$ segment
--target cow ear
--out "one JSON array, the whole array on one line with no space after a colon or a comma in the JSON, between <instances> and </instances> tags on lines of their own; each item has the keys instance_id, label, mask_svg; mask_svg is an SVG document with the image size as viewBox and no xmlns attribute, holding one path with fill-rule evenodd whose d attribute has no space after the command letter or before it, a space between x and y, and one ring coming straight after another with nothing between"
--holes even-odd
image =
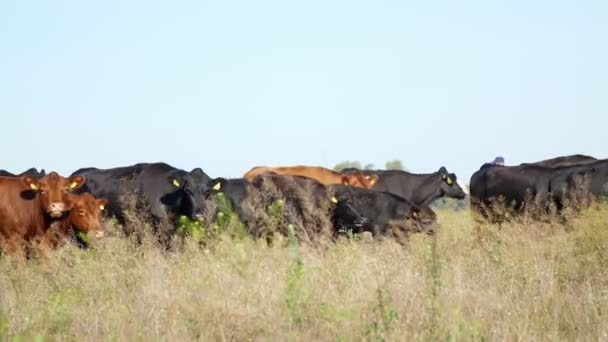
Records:
<instances>
[{"instance_id":1,"label":"cow ear","mask_svg":"<svg viewBox=\"0 0 608 342\"><path fill-rule=\"evenodd\" d=\"M370 186L373 186L378 182L379 178L376 174L372 175L366 176L366 178Z\"/></svg>"},{"instance_id":2,"label":"cow ear","mask_svg":"<svg viewBox=\"0 0 608 342\"><path fill-rule=\"evenodd\" d=\"M170 180L172 185L176 188L182 188L184 184L183 185L183 181L175 177L171 177Z\"/></svg>"},{"instance_id":3,"label":"cow ear","mask_svg":"<svg viewBox=\"0 0 608 342\"><path fill-rule=\"evenodd\" d=\"M106 207L109 202L107 199L103 198L102 199L98 199L96 202L98 207L101 211L105 210Z\"/></svg>"},{"instance_id":4,"label":"cow ear","mask_svg":"<svg viewBox=\"0 0 608 342\"><path fill-rule=\"evenodd\" d=\"M453 178L452 177L448 175L447 177L446 175L444 179L445 181L448 185L452 185L454 182Z\"/></svg>"},{"instance_id":5,"label":"cow ear","mask_svg":"<svg viewBox=\"0 0 608 342\"><path fill-rule=\"evenodd\" d=\"M22 179L23 183L30 189L34 191L38 191L40 189L40 185L39 181L35 178L30 176L24 176Z\"/></svg>"},{"instance_id":6,"label":"cow ear","mask_svg":"<svg viewBox=\"0 0 608 342\"><path fill-rule=\"evenodd\" d=\"M79 188L83 185L85 181L85 177L81 176L74 176L69 178L69 190L74 190Z\"/></svg>"},{"instance_id":7,"label":"cow ear","mask_svg":"<svg viewBox=\"0 0 608 342\"><path fill-rule=\"evenodd\" d=\"M210 181L209 186L212 190L217 191L223 191L225 187L227 180L224 178L217 178Z\"/></svg>"},{"instance_id":8,"label":"cow ear","mask_svg":"<svg viewBox=\"0 0 608 342\"><path fill-rule=\"evenodd\" d=\"M341 180L343 185L351 185L351 177L349 175L345 175L343 176L342 176Z\"/></svg>"}]
</instances>

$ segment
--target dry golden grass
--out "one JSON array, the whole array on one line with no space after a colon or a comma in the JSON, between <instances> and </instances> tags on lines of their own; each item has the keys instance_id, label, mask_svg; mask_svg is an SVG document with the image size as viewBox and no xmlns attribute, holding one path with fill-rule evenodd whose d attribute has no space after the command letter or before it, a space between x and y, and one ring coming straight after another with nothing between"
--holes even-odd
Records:
<instances>
[{"instance_id":1,"label":"dry golden grass","mask_svg":"<svg viewBox=\"0 0 608 342\"><path fill-rule=\"evenodd\" d=\"M589 341L608 340L608 206L592 206L568 224L523 222L494 225L473 223L468 211L438 213L441 229L435 236L413 235L405 248L390 239L375 242L365 238L328 243L316 247L275 243L271 248L261 241L223 238L203 248L188 240L180 251L165 252L151 237L145 238L141 246L116 234L98 242L93 250L84 251L68 246L43 259L31 261L24 265L5 257L0 257L0 341L14 338L56 340L117 340L138 341L235 340L349 341L354 340L486 340L513 341L566 340Z\"/></svg>"}]
</instances>

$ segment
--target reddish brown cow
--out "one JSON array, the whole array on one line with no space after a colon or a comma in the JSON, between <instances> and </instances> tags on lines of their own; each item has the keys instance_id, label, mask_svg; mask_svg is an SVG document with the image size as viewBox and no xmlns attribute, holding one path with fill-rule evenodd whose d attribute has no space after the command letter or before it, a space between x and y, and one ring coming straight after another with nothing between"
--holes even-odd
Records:
<instances>
[{"instance_id":1,"label":"reddish brown cow","mask_svg":"<svg viewBox=\"0 0 608 342\"><path fill-rule=\"evenodd\" d=\"M9 177L0 177L0 247L9 253L23 248L26 243L40 241L48 227L54 222L65 218L66 214L70 209L71 204L68 198L68 193L80 187L86 180L81 176L75 176L67 179L53 172L39 179L27 176L21 178Z\"/></svg>"},{"instance_id":2,"label":"reddish brown cow","mask_svg":"<svg viewBox=\"0 0 608 342\"><path fill-rule=\"evenodd\" d=\"M343 175L339 173L322 167L304 166L276 167L268 167L260 166L253 168L244 175L245 179L251 182L255 177L265 173L272 172L281 175L303 176L314 179L325 185L337 184L341 184L368 189L371 189L378 180L377 175L367 175L359 171Z\"/></svg>"},{"instance_id":3,"label":"reddish brown cow","mask_svg":"<svg viewBox=\"0 0 608 342\"><path fill-rule=\"evenodd\" d=\"M50 228L46 233L46 242L55 249L65 240L69 240L72 236L72 231L77 232L81 232L87 234L93 234L95 238L101 238L104 234L100 221L101 212L104 210L108 203L107 199L99 199L88 193L84 193L79 195L73 194L69 194L68 199L71 205L71 209L67 218L52 224Z\"/></svg>"}]
</instances>

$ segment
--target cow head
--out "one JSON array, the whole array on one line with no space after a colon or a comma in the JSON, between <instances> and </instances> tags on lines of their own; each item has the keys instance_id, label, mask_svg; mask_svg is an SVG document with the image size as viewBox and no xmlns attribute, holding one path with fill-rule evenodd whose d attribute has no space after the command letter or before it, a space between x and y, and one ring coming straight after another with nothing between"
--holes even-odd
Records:
<instances>
[{"instance_id":1,"label":"cow head","mask_svg":"<svg viewBox=\"0 0 608 342\"><path fill-rule=\"evenodd\" d=\"M449 173L445 167L441 167L437 173L440 178L441 178L440 183L440 187L441 195L444 196L459 199L463 199L466 197L466 193L464 191L460 186L457 181L457 176L453 173Z\"/></svg>"},{"instance_id":2,"label":"cow head","mask_svg":"<svg viewBox=\"0 0 608 342\"><path fill-rule=\"evenodd\" d=\"M353 171L346 174L342 174L342 184L355 187L370 189L378 182L378 176L374 174L365 174L360 171Z\"/></svg>"},{"instance_id":3,"label":"cow head","mask_svg":"<svg viewBox=\"0 0 608 342\"><path fill-rule=\"evenodd\" d=\"M46 214L53 218L61 218L65 213L71 209L69 200L67 197L70 192L80 188L84 183L86 179L82 176L73 176L69 178L65 178L59 175L55 171L39 179L29 176L24 176L22 179L23 183L31 190L37 193L43 209Z\"/></svg>"},{"instance_id":4,"label":"cow head","mask_svg":"<svg viewBox=\"0 0 608 342\"><path fill-rule=\"evenodd\" d=\"M107 199L98 199L89 193L84 193L80 195L70 195L69 198L72 208L68 217L68 221L73 228L84 233L91 233L98 238L102 237L104 234L100 221L101 212L104 210L108 203Z\"/></svg>"},{"instance_id":5,"label":"cow head","mask_svg":"<svg viewBox=\"0 0 608 342\"><path fill-rule=\"evenodd\" d=\"M178 202L180 214L187 216L193 220L197 220L203 218L204 208L205 193L207 189L207 184L211 179L208 175L204 173L202 169L197 168L189 172L176 170L169 175L168 181L174 190L174 194L178 197Z\"/></svg>"}]
</instances>

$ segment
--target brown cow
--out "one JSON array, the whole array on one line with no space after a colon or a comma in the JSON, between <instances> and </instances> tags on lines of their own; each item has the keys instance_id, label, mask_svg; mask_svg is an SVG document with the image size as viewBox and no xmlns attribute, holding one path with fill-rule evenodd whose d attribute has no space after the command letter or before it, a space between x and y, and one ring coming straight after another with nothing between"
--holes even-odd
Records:
<instances>
[{"instance_id":1,"label":"brown cow","mask_svg":"<svg viewBox=\"0 0 608 342\"><path fill-rule=\"evenodd\" d=\"M44 237L44 233L52 223L65 217L70 208L70 203L68 197L69 192L78 188L84 183L85 178L81 176L75 176L67 179L53 172L39 179L27 176L21 178L11 177L0 177L0 247L8 253L23 249L28 242L38 242Z\"/></svg>"},{"instance_id":2,"label":"brown cow","mask_svg":"<svg viewBox=\"0 0 608 342\"><path fill-rule=\"evenodd\" d=\"M337 184L341 184L368 189L371 189L378 180L378 176L369 174L367 175L362 172L355 172L343 175L338 172L321 167L307 166L271 167L258 166L253 168L244 175L245 180L251 181L256 177L262 174L272 172L281 175L303 176L314 179L325 185Z\"/></svg>"},{"instance_id":3,"label":"brown cow","mask_svg":"<svg viewBox=\"0 0 608 342\"><path fill-rule=\"evenodd\" d=\"M64 241L74 237L71 232L81 232L87 234L93 234L95 238L101 238L104 234L100 221L101 212L104 210L108 203L107 199L99 199L88 193L84 193L79 195L73 194L69 194L68 198L71 208L70 212L67 218L63 219L52 224L45 234L46 241L51 247L56 248Z\"/></svg>"}]
</instances>

